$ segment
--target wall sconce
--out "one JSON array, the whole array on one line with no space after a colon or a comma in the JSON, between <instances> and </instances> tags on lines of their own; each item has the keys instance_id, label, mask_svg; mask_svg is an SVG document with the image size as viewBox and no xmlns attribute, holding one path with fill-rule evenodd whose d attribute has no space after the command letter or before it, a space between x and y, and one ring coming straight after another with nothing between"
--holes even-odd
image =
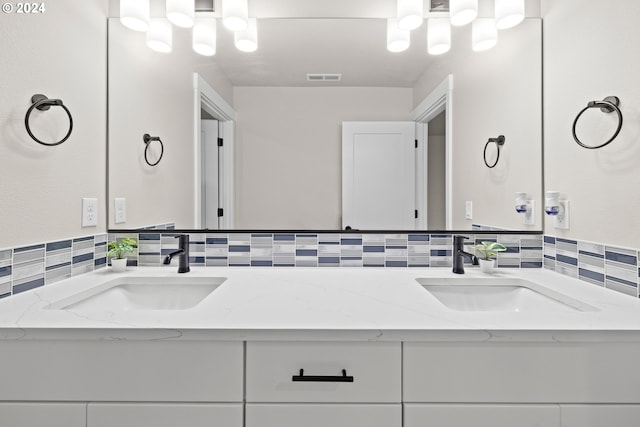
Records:
<instances>
[{"instance_id":1,"label":"wall sconce","mask_svg":"<svg viewBox=\"0 0 640 427\"><path fill-rule=\"evenodd\" d=\"M150 7L149 0L120 0L120 22L126 27L135 31L145 32L149 29L150 13Z\"/></svg>"},{"instance_id":2,"label":"wall sconce","mask_svg":"<svg viewBox=\"0 0 640 427\"><path fill-rule=\"evenodd\" d=\"M569 200L560 200L560 193L556 191L547 191L545 194L545 213L550 216L554 217L555 221L554 227L560 229L569 229Z\"/></svg>"},{"instance_id":3,"label":"wall sconce","mask_svg":"<svg viewBox=\"0 0 640 427\"><path fill-rule=\"evenodd\" d=\"M516 192L515 207L516 212L524 215L523 224L526 225L534 225L534 204L535 206L534 200L528 199L527 193L523 192Z\"/></svg>"},{"instance_id":4,"label":"wall sconce","mask_svg":"<svg viewBox=\"0 0 640 427\"><path fill-rule=\"evenodd\" d=\"M411 31L421 26L423 22L424 8L423 0L397 0L397 8L398 28Z\"/></svg>"},{"instance_id":5,"label":"wall sconce","mask_svg":"<svg viewBox=\"0 0 640 427\"><path fill-rule=\"evenodd\" d=\"M410 31L398 28L398 20L395 18L389 18L387 21L387 49L391 52L397 53L405 50L409 48L410 44Z\"/></svg>"}]
</instances>

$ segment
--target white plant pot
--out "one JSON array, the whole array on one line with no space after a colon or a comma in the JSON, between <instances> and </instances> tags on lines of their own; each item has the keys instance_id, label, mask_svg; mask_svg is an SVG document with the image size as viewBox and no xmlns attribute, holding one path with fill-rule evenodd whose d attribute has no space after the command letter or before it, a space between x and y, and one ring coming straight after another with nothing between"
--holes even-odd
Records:
<instances>
[{"instance_id":1,"label":"white plant pot","mask_svg":"<svg viewBox=\"0 0 640 427\"><path fill-rule=\"evenodd\" d=\"M115 259L117 258L112 258L111 261L112 271L115 272L121 272L125 271L127 264L127 258Z\"/></svg>"},{"instance_id":2,"label":"white plant pot","mask_svg":"<svg viewBox=\"0 0 640 427\"><path fill-rule=\"evenodd\" d=\"M481 259L479 260L480 266L480 271L486 274L491 274L494 272L495 266L495 260L490 260Z\"/></svg>"}]
</instances>

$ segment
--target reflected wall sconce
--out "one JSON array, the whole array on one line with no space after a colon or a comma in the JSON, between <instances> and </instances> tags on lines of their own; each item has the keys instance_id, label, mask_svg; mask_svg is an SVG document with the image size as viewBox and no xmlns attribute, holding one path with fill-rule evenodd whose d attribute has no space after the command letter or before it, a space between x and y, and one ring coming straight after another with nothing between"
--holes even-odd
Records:
<instances>
[{"instance_id":1,"label":"reflected wall sconce","mask_svg":"<svg viewBox=\"0 0 640 427\"><path fill-rule=\"evenodd\" d=\"M223 25L228 29L234 32L243 31L247 29L249 25L248 8L248 0L222 0L222 9Z\"/></svg>"},{"instance_id":2,"label":"reflected wall sconce","mask_svg":"<svg viewBox=\"0 0 640 427\"><path fill-rule=\"evenodd\" d=\"M389 18L387 21L387 49L391 52L397 53L406 50L410 45L410 30L403 30L398 27L398 19L394 18Z\"/></svg>"},{"instance_id":3,"label":"reflected wall sconce","mask_svg":"<svg viewBox=\"0 0 640 427\"><path fill-rule=\"evenodd\" d=\"M429 18L427 24L427 39L428 53L432 55L440 55L449 51L451 47L451 24L448 18Z\"/></svg>"},{"instance_id":4,"label":"reflected wall sconce","mask_svg":"<svg viewBox=\"0 0 640 427\"><path fill-rule=\"evenodd\" d=\"M515 207L516 212L524 215L523 224L526 225L534 225L534 207L535 205L534 200L529 199L527 193L523 192L516 192Z\"/></svg>"},{"instance_id":5,"label":"reflected wall sconce","mask_svg":"<svg viewBox=\"0 0 640 427\"><path fill-rule=\"evenodd\" d=\"M547 191L545 194L545 213L554 218L555 222L554 227L560 229L569 229L569 201L560 199L560 192L556 191Z\"/></svg>"},{"instance_id":6,"label":"reflected wall sconce","mask_svg":"<svg viewBox=\"0 0 640 427\"><path fill-rule=\"evenodd\" d=\"M199 54L205 56L214 56L216 52L216 29L217 27L215 18L196 18L194 24L192 36L192 46L194 51Z\"/></svg>"},{"instance_id":7,"label":"reflected wall sconce","mask_svg":"<svg viewBox=\"0 0 640 427\"><path fill-rule=\"evenodd\" d=\"M449 4L451 25L456 26L464 26L474 21L478 14L478 0L450 0Z\"/></svg>"},{"instance_id":8,"label":"reflected wall sconce","mask_svg":"<svg viewBox=\"0 0 640 427\"><path fill-rule=\"evenodd\" d=\"M169 53L172 49L172 40L173 36L171 23L167 20L163 19L152 19L149 24L149 28L147 32L146 37L148 47L155 51L162 53Z\"/></svg>"},{"instance_id":9,"label":"reflected wall sconce","mask_svg":"<svg viewBox=\"0 0 640 427\"><path fill-rule=\"evenodd\" d=\"M483 153L483 157L485 164L488 168L494 168L498 163L500 156L501 147L504 145L506 140L504 135L500 135L494 138L489 138L485 145ZM491 165L487 158L487 150L491 143L495 143L496 147L497 153L495 161Z\"/></svg>"},{"instance_id":10,"label":"reflected wall sconce","mask_svg":"<svg viewBox=\"0 0 640 427\"><path fill-rule=\"evenodd\" d=\"M24 122L27 132L32 139L41 145L52 146L60 145L68 139L72 132L73 128L73 121L72 116L68 108L63 103L62 99L50 99L46 96L42 94L34 94L31 98L31 104L26 113ZM69 129L65 136L59 141L51 143L43 142L32 133L30 126L30 117L34 109L41 111L45 111L49 110L51 106L58 106L64 109L69 119Z\"/></svg>"},{"instance_id":11,"label":"reflected wall sconce","mask_svg":"<svg viewBox=\"0 0 640 427\"><path fill-rule=\"evenodd\" d=\"M253 18L249 18L248 27L242 31L238 31L234 33L234 43L237 49L243 52L252 52L256 51L258 47L257 30L257 19Z\"/></svg>"},{"instance_id":12,"label":"reflected wall sconce","mask_svg":"<svg viewBox=\"0 0 640 427\"><path fill-rule=\"evenodd\" d=\"M472 50L478 52L487 50L493 47L497 44L498 36L498 31L495 24L495 20L490 18L480 18L473 21L472 26Z\"/></svg>"},{"instance_id":13,"label":"reflected wall sconce","mask_svg":"<svg viewBox=\"0 0 640 427\"><path fill-rule=\"evenodd\" d=\"M424 4L423 0L397 0L397 8L398 28L404 30L408 30L410 31L416 29L422 25L424 18Z\"/></svg>"},{"instance_id":14,"label":"reflected wall sconce","mask_svg":"<svg viewBox=\"0 0 640 427\"><path fill-rule=\"evenodd\" d=\"M525 16L525 5L524 0L495 0L495 7L496 27L501 30L511 28L522 22Z\"/></svg>"},{"instance_id":15,"label":"reflected wall sconce","mask_svg":"<svg viewBox=\"0 0 640 427\"><path fill-rule=\"evenodd\" d=\"M120 22L126 27L135 31L144 32L148 30L150 18L150 7L149 0L120 0Z\"/></svg>"},{"instance_id":16,"label":"reflected wall sconce","mask_svg":"<svg viewBox=\"0 0 640 427\"><path fill-rule=\"evenodd\" d=\"M195 11L195 0L166 0L166 15L171 23L177 26L185 28L190 28L194 25Z\"/></svg>"},{"instance_id":17,"label":"reflected wall sconce","mask_svg":"<svg viewBox=\"0 0 640 427\"><path fill-rule=\"evenodd\" d=\"M163 156L164 151L164 147L160 137L156 136L154 137L144 133L143 137L143 141L145 145L144 157L147 164L152 167L158 165L161 160ZM149 158L150 156L149 151L153 141L158 141L160 149L160 153L155 161L150 161Z\"/></svg>"}]
</instances>

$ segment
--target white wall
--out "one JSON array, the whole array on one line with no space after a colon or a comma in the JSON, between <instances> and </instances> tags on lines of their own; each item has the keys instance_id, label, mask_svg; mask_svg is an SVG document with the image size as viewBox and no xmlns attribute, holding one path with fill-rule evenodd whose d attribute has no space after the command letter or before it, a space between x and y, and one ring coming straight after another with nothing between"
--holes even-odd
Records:
<instances>
[{"instance_id":1,"label":"white wall","mask_svg":"<svg viewBox=\"0 0 640 427\"><path fill-rule=\"evenodd\" d=\"M542 220L537 209L535 226L523 226L523 217L514 211L515 192L526 192L539 203L542 196L541 180L542 166L542 112L541 19L526 19L523 23L511 29L500 32L497 46L489 51L473 52L467 43L458 43L451 53L445 55L426 71L414 88L414 105L418 105L448 74L453 74L454 85L452 106L453 142L452 225L454 229L468 229L473 223L515 229L542 229ZM486 167L483 160L483 150L488 138L504 134L506 138L498 165L493 170ZM454 34L455 40L470 40L470 27L458 28ZM473 220L467 220L464 215L465 201L473 201Z\"/></svg>"},{"instance_id":2,"label":"white wall","mask_svg":"<svg viewBox=\"0 0 640 427\"><path fill-rule=\"evenodd\" d=\"M238 228L341 229L341 121L409 120L412 107L411 88L376 88L334 87L326 88L272 87L235 87L234 92L234 106L238 114L236 142L236 224Z\"/></svg>"},{"instance_id":3,"label":"white wall","mask_svg":"<svg viewBox=\"0 0 640 427\"><path fill-rule=\"evenodd\" d=\"M45 3L46 11L42 14L0 14L0 61L2 65L0 83L0 143L2 147L0 158L0 248L105 232L106 140L106 0L56 0ZM23 120L34 93L43 93L49 97L62 99L73 115L74 129L69 139L61 145L54 147L43 147L28 137ZM68 120L61 108L53 108L46 112L34 111L31 122L34 133L47 141L58 140L67 133ZM99 201L98 227L81 228L81 197L97 197Z\"/></svg>"},{"instance_id":4,"label":"white wall","mask_svg":"<svg viewBox=\"0 0 640 427\"><path fill-rule=\"evenodd\" d=\"M543 0L545 60L545 189L560 191L571 203L570 230L562 231L554 228L552 220L546 219L545 232L552 235L638 248L640 244L639 210L640 205L640 57L638 53L640 2L633 0L617 0L606 4L593 0L567 0L559 1ZM601 99L610 94L620 97L624 124L619 136L609 146L596 150L589 150L579 147L573 140L571 129L575 117L588 101ZM584 141L594 144L608 139L615 129L617 122L615 114L606 114L593 110L581 118L578 129Z\"/></svg>"},{"instance_id":5,"label":"white wall","mask_svg":"<svg viewBox=\"0 0 640 427\"><path fill-rule=\"evenodd\" d=\"M123 224L114 224L114 208L110 210L109 227L134 228L171 222L178 228L194 228L194 218L194 105L193 72L197 72L231 105L233 98L232 86L213 61L192 51L190 30L174 29L174 50L168 54L155 52L146 46L145 35L125 28L117 18L110 18L109 25L109 202L113 207L113 197L124 197L127 201L127 222ZM144 159L144 146L142 136L146 133L160 137L164 145L164 156L156 167L148 166Z\"/></svg>"}]
</instances>

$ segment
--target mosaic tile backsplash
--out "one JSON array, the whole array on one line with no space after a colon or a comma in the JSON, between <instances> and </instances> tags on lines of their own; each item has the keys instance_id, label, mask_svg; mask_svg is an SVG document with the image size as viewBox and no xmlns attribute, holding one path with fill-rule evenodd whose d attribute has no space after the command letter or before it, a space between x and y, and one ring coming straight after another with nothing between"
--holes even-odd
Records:
<instances>
[{"instance_id":1,"label":"mosaic tile backsplash","mask_svg":"<svg viewBox=\"0 0 640 427\"><path fill-rule=\"evenodd\" d=\"M107 234L99 234L99 235L74 238L8 249L0 250L0 299L5 297L59 281L67 278L95 270L106 266Z\"/></svg>"},{"instance_id":2,"label":"mosaic tile backsplash","mask_svg":"<svg viewBox=\"0 0 640 427\"><path fill-rule=\"evenodd\" d=\"M409 268L452 267L452 234L425 234L286 233L190 233L190 262L192 266L221 267L374 267ZM177 248L176 232L168 230L158 230L158 232L101 234L0 250L0 299L107 266L107 241L129 236L139 240L138 252L129 258L129 266L159 266L167 254ZM498 268L547 268L562 274L637 297L640 280L640 255L637 250L547 236L526 234L475 234L471 231L465 244L469 246L481 241L497 241L507 246L507 251L498 254Z\"/></svg>"},{"instance_id":3,"label":"mosaic tile backsplash","mask_svg":"<svg viewBox=\"0 0 640 427\"><path fill-rule=\"evenodd\" d=\"M613 246L597 243L573 240L550 236L544 236L544 267L565 275L636 297L640 296L638 292L640 281L640 254L638 250Z\"/></svg>"}]
</instances>

